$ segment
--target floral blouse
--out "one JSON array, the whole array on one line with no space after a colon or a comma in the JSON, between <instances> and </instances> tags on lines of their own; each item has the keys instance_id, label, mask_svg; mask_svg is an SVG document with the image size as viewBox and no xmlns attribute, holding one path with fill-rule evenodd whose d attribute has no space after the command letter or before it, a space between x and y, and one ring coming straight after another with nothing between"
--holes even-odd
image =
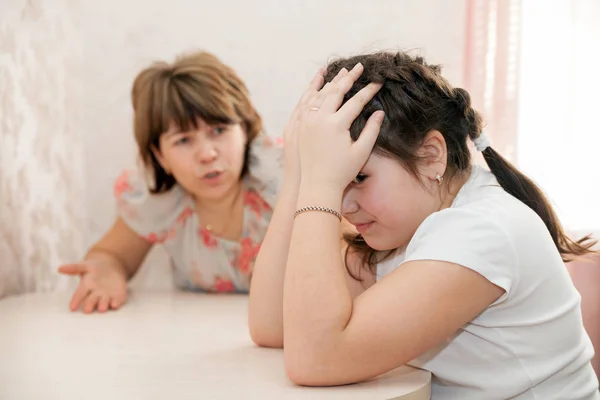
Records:
<instances>
[{"instance_id":1,"label":"floral blouse","mask_svg":"<svg viewBox=\"0 0 600 400\"><path fill-rule=\"evenodd\" d=\"M248 292L254 263L268 226L283 179L283 159L282 142L271 138L262 132L251 143L249 173L243 180L243 233L240 241L233 241L215 236L200 224L192 196L177 184L169 192L158 194L150 194L143 173L139 171L124 170L116 181L114 191L121 217L133 230L153 244L161 244L170 256L176 287L183 289L216 292Z\"/></svg>"}]
</instances>

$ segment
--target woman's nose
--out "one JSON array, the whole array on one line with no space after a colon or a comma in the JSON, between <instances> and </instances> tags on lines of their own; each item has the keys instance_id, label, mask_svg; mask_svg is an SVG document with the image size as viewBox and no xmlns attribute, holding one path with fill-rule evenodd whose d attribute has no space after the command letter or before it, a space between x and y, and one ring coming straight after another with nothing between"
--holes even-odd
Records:
<instances>
[{"instance_id":1,"label":"woman's nose","mask_svg":"<svg viewBox=\"0 0 600 400\"><path fill-rule=\"evenodd\" d=\"M218 150L217 152L216 146L208 141L198 141L197 145L196 154L198 161L202 163L208 163L212 162L216 159L218 155Z\"/></svg>"}]
</instances>

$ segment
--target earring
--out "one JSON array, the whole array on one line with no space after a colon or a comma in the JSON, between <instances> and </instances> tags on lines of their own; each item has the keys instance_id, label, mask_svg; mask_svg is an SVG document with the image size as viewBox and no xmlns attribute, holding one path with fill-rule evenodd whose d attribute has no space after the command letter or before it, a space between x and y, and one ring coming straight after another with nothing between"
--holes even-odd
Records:
<instances>
[{"instance_id":1,"label":"earring","mask_svg":"<svg viewBox=\"0 0 600 400\"><path fill-rule=\"evenodd\" d=\"M441 185L444 178L438 173L435 178L438 182L438 185Z\"/></svg>"}]
</instances>

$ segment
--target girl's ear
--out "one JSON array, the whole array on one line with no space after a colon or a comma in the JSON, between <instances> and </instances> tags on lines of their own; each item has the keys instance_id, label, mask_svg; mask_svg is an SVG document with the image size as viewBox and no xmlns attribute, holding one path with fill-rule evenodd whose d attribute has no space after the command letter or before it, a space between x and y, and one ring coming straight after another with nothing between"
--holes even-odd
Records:
<instances>
[{"instance_id":1,"label":"girl's ear","mask_svg":"<svg viewBox=\"0 0 600 400\"><path fill-rule=\"evenodd\" d=\"M431 130L426 136L421 147L417 152L422 161L420 170L424 176L433 181L440 182L439 177L443 177L446 171L447 163L447 149L445 140L442 134L436 130Z\"/></svg>"}]
</instances>

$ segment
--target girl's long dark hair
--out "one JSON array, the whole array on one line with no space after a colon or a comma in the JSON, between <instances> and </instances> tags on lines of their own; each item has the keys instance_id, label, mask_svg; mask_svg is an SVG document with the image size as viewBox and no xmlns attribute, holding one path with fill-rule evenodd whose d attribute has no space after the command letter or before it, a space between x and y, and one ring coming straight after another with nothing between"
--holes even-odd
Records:
<instances>
[{"instance_id":1,"label":"girl's long dark hair","mask_svg":"<svg viewBox=\"0 0 600 400\"><path fill-rule=\"evenodd\" d=\"M335 60L328 65L325 80L330 82L342 68L351 69L359 62L364 65L364 72L346 96L344 101L350 98L370 82L383 83L382 88L366 106L350 128L352 139L357 139L366 122L374 111L383 110L386 116L374 148L374 152L400 160L413 175L418 176L417 164L418 160L417 152L429 132L436 130L442 134L446 142L448 156L447 165L453 173L466 172L471 165L471 154L467 144L468 139L475 140L481 135L483 124L482 116L472 107L469 93L461 88L454 88L441 75L441 66L428 64L420 57L415 57L403 52L381 52ZM569 239L550 203L537 185L491 147L487 147L482 153L488 167L504 190L525 204L538 214L548 229L553 240L564 261L593 252L592 247L596 242L589 236L576 240ZM375 250L371 249L360 235L347 235L348 249L361 255L365 264L372 268L380 261Z\"/></svg>"}]
</instances>

